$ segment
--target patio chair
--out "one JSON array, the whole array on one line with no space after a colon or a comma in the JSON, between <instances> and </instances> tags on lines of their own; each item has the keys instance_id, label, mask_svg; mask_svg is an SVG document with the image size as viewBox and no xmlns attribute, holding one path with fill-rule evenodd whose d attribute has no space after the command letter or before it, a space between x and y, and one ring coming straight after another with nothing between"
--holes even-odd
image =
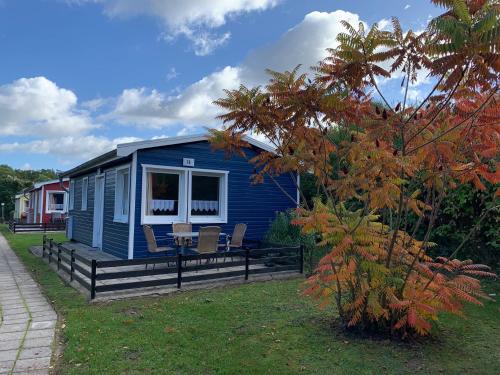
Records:
<instances>
[{"instance_id":1,"label":"patio chair","mask_svg":"<svg viewBox=\"0 0 500 375\"><path fill-rule=\"evenodd\" d=\"M235 225L232 235L228 236L228 240L226 244L222 244L218 246L224 248L225 252L229 253L233 250L237 250L241 249L243 245L243 241L245 233L246 233L247 225L243 223L239 223ZM231 261L233 258L231 255ZM226 258L224 257L224 263Z\"/></svg>"},{"instance_id":2,"label":"patio chair","mask_svg":"<svg viewBox=\"0 0 500 375\"><path fill-rule=\"evenodd\" d=\"M167 253L169 251L175 251L175 249L171 247L166 246L160 247L157 245L157 241L153 230L151 226L149 225L143 225L143 229L144 233L147 243L147 248L149 253L153 253L154 254L163 252ZM153 270L155 266L153 263ZM147 263L146 265L146 270L147 268Z\"/></svg>"},{"instance_id":3,"label":"patio chair","mask_svg":"<svg viewBox=\"0 0 500 375\"><path fill-rule=\"evenodd\" d=\"M192 232L192 224L188 223L173 223L172 226L172 230L174 233L179 232ZM192 246L193 242L191 237L175 237L174 240L176 246L181 247L179 246L187 247Z\"/></svg>"},{"instance_id":4,"label":"patio chair","mask_svg":"<svg viewBox=\"0 0 500 375\"><path fill-rule=\"evenodd\" d=\"M206 227L201 227L199 230L199 235L196 250L199 254L203 254L216 253L218 249L218 243L221 230L221 227L217 226L208 226Z\"/></svg>"}]
</instances>

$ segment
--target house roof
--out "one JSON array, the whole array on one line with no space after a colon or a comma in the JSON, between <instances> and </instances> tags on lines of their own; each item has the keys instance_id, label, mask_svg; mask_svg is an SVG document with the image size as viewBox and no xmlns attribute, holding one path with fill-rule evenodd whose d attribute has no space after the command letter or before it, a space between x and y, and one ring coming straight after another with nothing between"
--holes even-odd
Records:
<instances>
[{"instance_id":1,"label":"house roof","mask_svg":"<svg viewBox=\"0 0 500 375\"><path fill-rule=\"evenodd\" d=\"M118 144L116 149L107 153L101 155L60 174L61 177L69 177L117 160L123 159L128 157L138 150L152 148L169 146L204 141L208 141L211 135L207 133L203 134L165 138L120 144ZM256 147L269 152L275 152L274 148L245 134L243 140Z\"/></svg>"},{"instance_id":2,"label":"house roof","mask_svg":"<svg viewBox=\"0 0 500 375\"><path fill-rule=\"evenodd\" d=\"M38 189L42 187L43 186L50 184L58 183L61 180L57 179L52 180L44 181L36 183L33 184L33 188L30 190ZM69 178L63 178L63 181L69 181Z\"/></svg>"}]
</instances>

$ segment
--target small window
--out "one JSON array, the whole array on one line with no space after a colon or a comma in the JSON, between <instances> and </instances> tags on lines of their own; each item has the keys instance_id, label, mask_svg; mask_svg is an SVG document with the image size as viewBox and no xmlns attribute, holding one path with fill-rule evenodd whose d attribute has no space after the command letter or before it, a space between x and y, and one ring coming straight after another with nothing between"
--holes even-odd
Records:
<instances>
[{"instance_id":1,"label":"small window","mask_svg":"<svg viewBox=\"0 0 500 375\"><path fill-rule=\"evenodd\" d=\"M179 213L179 184L180 178L179 174L148 172L148 179L147 210L147 215L156 216L177 216Z\"/></svg>"},{"instance_id":2,"label":"small window","mask_svg":"<svg viewBox=\"0 0 500 375\"><path fill-rule=\"evenodd\" d=\"M221 171L211 171L197 170L195 171L190 171L190 200L189 221L195 223L222 223L227 222L227 209L228 205L227 198L227 192L228 176L227 172Z\"/></svg>"},{"instance_id":3,"label":"small window","mask_svg":"<svg viewBox=\"0 0 500 375\"><path fill-rule=\"evenodd\" d=\"M219 196L220 186L220 177L214 176L194 175L193 173L192 180L191 212L191 216L219 216L220 210L220 200Z\"/></svg>"},{"instance_id":4,"label":"small window","mask_svg":"<svg viewBox=\"0 0 500 375\"><path fill-rule=\"evenodd\" d=\"M74 198L75 188L75 184L74 180L71 180L69 186L69 209L72 210L74 209Z\"/></svg>"},{"instance_id":5,"label":"small window","mask_svg":"<svg viewBox=\"0 0 500 375\"><path fill-rule=\"evenodd\" d=\"M129 166L125 168L117 169L116 173L115 198L115 207L114 220L118 222L128 222L129 207L130 189L130 173Z\"/></svg>"},{"instance_id":6,"label":"small window","mask_svg":"<svg viewBox=\"0 0 500 375\"><path fill-rule=\"evenodd\" d=\"M145 224L159 224L185 221L187 216L187 172L181 168L165 167L156 166L154 167L145 167L143 171L142 210L142 222Z\"/></svg>"},{"instance_id":7,"label":"small window","mask_svg":"<svg viewBox=\"0 0 500 375\"><path fill-rule=\"evenodd\" d=\"M82 193L81 210L87 210L88 192L88 177L86 177L82 179Z\"/></svg>"},{"instance_id":8,"label":"small window","mask_svg":"<svg viewBox=\"0 0 500 375\"><path fill-rule=\"evenodd\" d=\"M47 212L64 212L64 193L62 192L48 192Z\"/></svg>"}]
</instances>

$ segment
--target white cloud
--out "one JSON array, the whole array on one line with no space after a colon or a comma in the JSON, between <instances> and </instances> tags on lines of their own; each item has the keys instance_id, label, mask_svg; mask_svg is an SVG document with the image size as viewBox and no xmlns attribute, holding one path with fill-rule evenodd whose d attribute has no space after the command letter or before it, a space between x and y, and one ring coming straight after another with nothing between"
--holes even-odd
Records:
<instances>
[{"instance_id":1,"label":"white cloud","mask_svg":"<svg viewBox=\"0 0 500 375\"><path fill-rule=\"evenodd\" d=\"M391 25L391 21L387 19L383 18L377 23L380 30L388 30Z\"/></svg>"},{"instance_id":2,"label":"white cloud","mask_svg":"<svg viewBox=\"0 0 500 375\"><path fill-rule=\"evenodd\" d=\"M88 159L113 149L118 144L137 141L142 139L134 137L126 137L116 138L111 140L105 137L90 135L85 136L80 136L76 137L72 136L61 137L56 140L52 139L35 140L33 141L22 143L17 142L0 144L0 152L7 152L39 154L49 154L81 160Z\"/></svg>"},{"instance_id":3,"label":"white cloud","mask_svg":"<svg viewBox=\"0 0 500 375\"><path fill-rule=\"evenodd\" d=\"M410 8L412 6L410 4L406 4L404 7L404 10L406 10Z\"/></svg>"},{"instance_id":4,"label":"white cloud","mask_svg":"<svg viewBox=\"0 0 500 375\"><path fill-rule=\"evenodd\" d=\"M179 73L176 71L175 67L171 67L173 68L170 68L165 77L167 82L174 79L178 77Z\"/></svg>"},{"instance_id":5,"label":"white cloud","mask_svg":"<svg viewBox=\"0 0 500 375\"><path fill-rule=\"evenodd\" d=\"M302 64L302 70L306 71L327 55L326 48L337 46L336 35L343 30L340 20L346 20L353 24L360 22L358 15L339 10L334 12L312 12L306 15L300 23L283 34L280 39L264 47L251 52L240 66L228 66L205 77L189 86L181 94L173 96L154 90L149 90L145 88L136 88L124 90L117 100L114 110L108 115L107 119L114 119L123 124L131 124L153 128L160 128L174 124L181 124L185 126L178 134L192 133L201 126L216 126L221 124L214 118L221 112L212 102L223 95L223 89L235 89L241 84L252 86L266 83L268 77L265 72L266 68L280 71L293 69L297 64Z\"/></svg>"},{"instance_id":6,"label":"white cloud","mask_svg":"<svg viewBox=\"0 0 500 375\"><path fill-rule=\"evenodd\" d=\"M30 163L25 163L21 166L21 170L26 170L24 171L32 170L32 167Z\"/></svg>"},{"instance_id":7,"label":"white cloud","mask_svg":"<svg viewBox=\"0 0 500 375\"><path fill-rule=\"evenodd\" d=\"M224 44L230 36L228 32L219 34L208 31L225 25L228 19L243 14L256 11L262 11L275 6L282 0L158 0L69 0L70 3L80 3L90 2L103 4L104 12L110 17L116 17L125 18L139 16L148 16L158 18L164 23L166 39L172 39L182 34L193 42L194 51L198 55L205 55L210 53L216 48Z\"/></svg>"},{"instance_id":8,"label":"white cloud","mask_svg":"<svg viewBox=\"0 0 500 375\"><path fill-rule=\"evenodd\" d=\"M60 136L80 134L96 127L87 112L78 108L77 97L72 91L59 87L53 82L44 77L36 77L32 78L21 78L11 83L0 86L0 135L26 135Z\"/></svg>"},{"instance_id":9,"label":"white cloud","mask_svg":"<svg viewBox=\"0 0 500 375\"><path fill-rule=\"evenodd\" d=\"M115 120L123 124L132 124L152 128L161 128L174 123L181 123L192 126L199 125L213 125L215 122L214 117L218 114L217 109L211 102L223 94L223 89L236 88L240 81L240 68L227 67L210 75L191 85L178 96L169 96L156 90L148 90L144 88L124 90L117 100L116 105L112 113L108 114L105 118Z\"/></svg>"}]
</instances>

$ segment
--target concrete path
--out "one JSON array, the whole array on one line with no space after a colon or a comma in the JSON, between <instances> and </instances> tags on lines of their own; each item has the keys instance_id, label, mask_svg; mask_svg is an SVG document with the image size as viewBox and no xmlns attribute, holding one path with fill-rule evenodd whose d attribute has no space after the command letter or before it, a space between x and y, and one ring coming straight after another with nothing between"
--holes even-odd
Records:
<instances>
[{"instance_id":1,"label":"concrete path","mask_svg":"<svg viewBox=\"0 0 500 375\"><path fill-rule=\"evenodd\" d=\"M4 237L0 233L0 374L48 374L52 352L52 347L54 340L57 315L40 291L38 286L26 270L8 244Z\"/></svg>"}]
</instances>

